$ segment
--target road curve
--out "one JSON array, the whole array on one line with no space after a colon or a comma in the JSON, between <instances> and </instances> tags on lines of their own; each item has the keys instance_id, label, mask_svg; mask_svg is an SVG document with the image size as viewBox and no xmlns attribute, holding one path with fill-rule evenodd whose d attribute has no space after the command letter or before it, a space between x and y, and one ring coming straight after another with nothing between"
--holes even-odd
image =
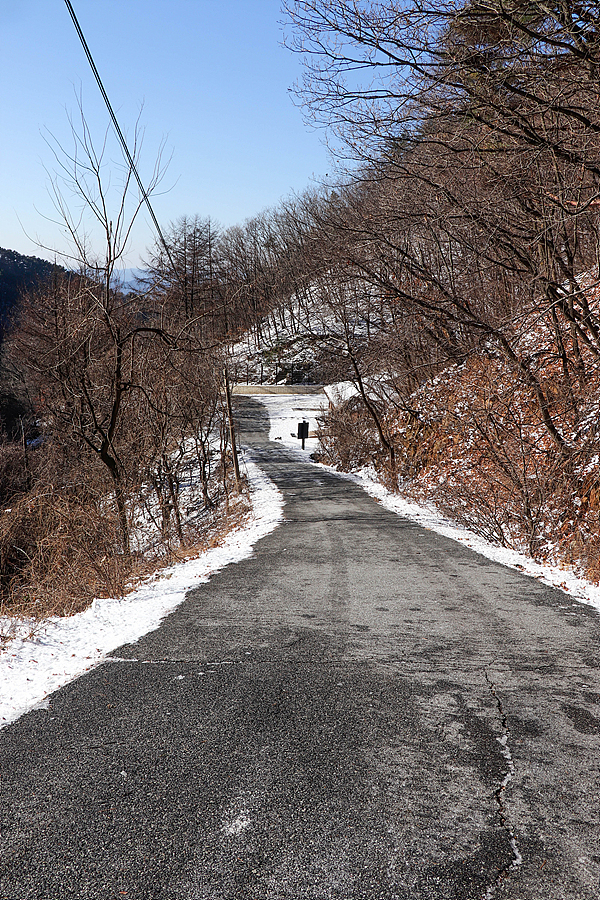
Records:
<instances>
[{"instance_id":1,"label":"road curve","mask_svg":"<svg viewBox=\"0 0 600 900\"><path fill-rule=\"evenodd\" d=\"M256 545L254 557L224 569L196 591L151 634L114 652L112 660L53 695L49 710L35 710L0 732L1 799L0 900L87 898L112 900L438 900L597 900L599 889L600 620L595 612L557 592L384 510L352 482L329 473L268 441L267 415L256 399L241 397L236 400L243 444L285 494L285 523Z\"/></svg>"}]
</instances>

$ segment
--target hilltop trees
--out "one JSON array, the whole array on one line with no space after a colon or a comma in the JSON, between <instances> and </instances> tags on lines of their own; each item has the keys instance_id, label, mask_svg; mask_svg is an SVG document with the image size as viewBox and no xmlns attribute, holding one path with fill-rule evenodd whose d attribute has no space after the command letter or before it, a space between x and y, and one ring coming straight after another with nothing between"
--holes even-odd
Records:
<instances>
[{"instance_id":1,"label":"hilltop trees","mask_svg":"<svg viewBox=\"0 0 600 900\"><path fill-rule=\"evenodd\" d=\"M599 321L587 297L599 265L597 231L599 126L597 69L600 55L596 4L485 1L460 3L349 3L342 0L287 4L293 31L289 43L306 57L306 78L298 93L309 114L332 129L345 153L361 159L363 183L338 214L337 231L345 236L344 256L358 277L417 321L449 361L483 343L494 344L535 398L546 427L559 453L569 454L569 440L557 419L559 411L545 390L541 360L520 351L514 326L525 309L534 308L550 322L553 339L547 355L560 357L564 393L576 417L577 395L586 373L582 346L597 359Z\"/></svg>"},{"instance_id":2,"label":"hilltop trees","mask_svg":"<svg viewBox=\"0 0 600 900\"><path fill-rule=\"evenodd\" d=\"M227 331L227 315L221 292L222 287L220 278L218 248L220 240L220 229L208 218L182 216L179 220L172 224L164 236L165 243L157 241L147 269L146 285L164 315L188 335L194 334L197 340L207 344L222 337Z\"/></svg>"},{"instance_id":3,"label":"hilltop trees","mask_svg":"<svg viewBox=\"0 0 600 900\"><path fill-rule=\"evenodd\" d=\"M22 294L28 290L33 290L43 282L48 283L58 267L54 264L34 256L25 256L15 251L0 248L0 327L4 329L9 316L18 306Z\"/></svg>"}]
</instances>

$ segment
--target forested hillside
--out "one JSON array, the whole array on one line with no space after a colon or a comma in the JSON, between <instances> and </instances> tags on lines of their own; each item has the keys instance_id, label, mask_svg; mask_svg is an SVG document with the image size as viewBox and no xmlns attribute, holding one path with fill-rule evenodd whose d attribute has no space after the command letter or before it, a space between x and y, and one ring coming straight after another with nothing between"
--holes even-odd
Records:
<instances>
[{"instance_id":1,"label":"forested hillside","mask_svg":"<svg viewBox=\"0 0 600 900\"><path fill-rule=\"evenodd\" d=\"M62 267L56 265L35 256L25 256L13 250L0 248L0 328L10 312L18 303L23 293L36 287L41 283L48 282L55 271L63 271Z\"/></svg>"},{"instance_id":2,"label":"forested hillside","mask_svg":"<svg viewBox=\"0 0 600 900\"><path fill-rule=\"evenodd\" d=\"M326 126L343 155L360 161L360 176L311 206L320 264L311 286L335 326L338 353L356 387L356 398L324 422L324 438L330 457L345 465L375 461L384 477L439 503L493 539L580 564L592 578L600 574L598 537L599 495L598 372L600 345L598 210L600 206L600 17L597 3L476 0L460 3L288 2L290 46L304 56L306 75L299 97L314 120Z\"/></svg>"},{"instance_id":3,"label":"forested hillside","mask_svg":"<svg viewBox=\"0 0 600 900\"><path fill-rule=\"evenodd\" d=\"M310 345L313 377L353 382L353 397L325 416L321 435L327 457L344 468L373 463L389 485L432 501L493 540L577 566L596 580L600 572L599 392L600 335L598 214L600 207L600 18L596 2L471 1L459 3L287 2L289 46L304 57L306 74L297 96L311 120L326 127L340 158L353 164L337 183L287 202L245 227L247 266L265 316L254 330L254 360L265 359L264 332L268 328L270 352L280 362Z\"/></svg>"}]
</instances>

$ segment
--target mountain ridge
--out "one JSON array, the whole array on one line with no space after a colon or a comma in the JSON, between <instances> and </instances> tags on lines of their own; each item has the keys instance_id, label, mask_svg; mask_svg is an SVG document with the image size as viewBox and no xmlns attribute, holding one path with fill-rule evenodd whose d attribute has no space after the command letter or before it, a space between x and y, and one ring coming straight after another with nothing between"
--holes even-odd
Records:
<instances>
[{"instance_id":1,"label":"mountain ridge","mask_svg":"<svg viewBox=\"0 0 600 900\"><path fill-rule=\"evenodd\" d=\"M64 271L63 267L38 257L23 255L14 250L0 247L0 326L4 327L9 314L18 304L23 293L50 279L56 271Z\"/></svg>"}]
</instances>

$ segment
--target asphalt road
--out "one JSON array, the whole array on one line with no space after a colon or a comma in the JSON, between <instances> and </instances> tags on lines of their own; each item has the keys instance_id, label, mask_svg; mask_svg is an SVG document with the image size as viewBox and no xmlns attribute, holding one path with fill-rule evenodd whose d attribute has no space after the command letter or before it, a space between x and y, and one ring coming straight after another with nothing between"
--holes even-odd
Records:
<instances>
[{"instance_id":1,"label":"asphalt road","mask_svg":"<svg viewBox=\"0 0 600 900\"><path fill-rule=\"evenodd\" d=\"M256 545L254 557L225 569L196 591L152 634L115 652L112 660L53 695L49 710L35 710L0 733L1 796L0 897L8 900L86 898L97 900L359 900L597 900L600 890L600 621L596 613L557 592L388 512L346 479L335 477L268 442L266 416L255 399L237 400L244 443L285 494L285 523Z\"/></svg>"}]
</instances>

